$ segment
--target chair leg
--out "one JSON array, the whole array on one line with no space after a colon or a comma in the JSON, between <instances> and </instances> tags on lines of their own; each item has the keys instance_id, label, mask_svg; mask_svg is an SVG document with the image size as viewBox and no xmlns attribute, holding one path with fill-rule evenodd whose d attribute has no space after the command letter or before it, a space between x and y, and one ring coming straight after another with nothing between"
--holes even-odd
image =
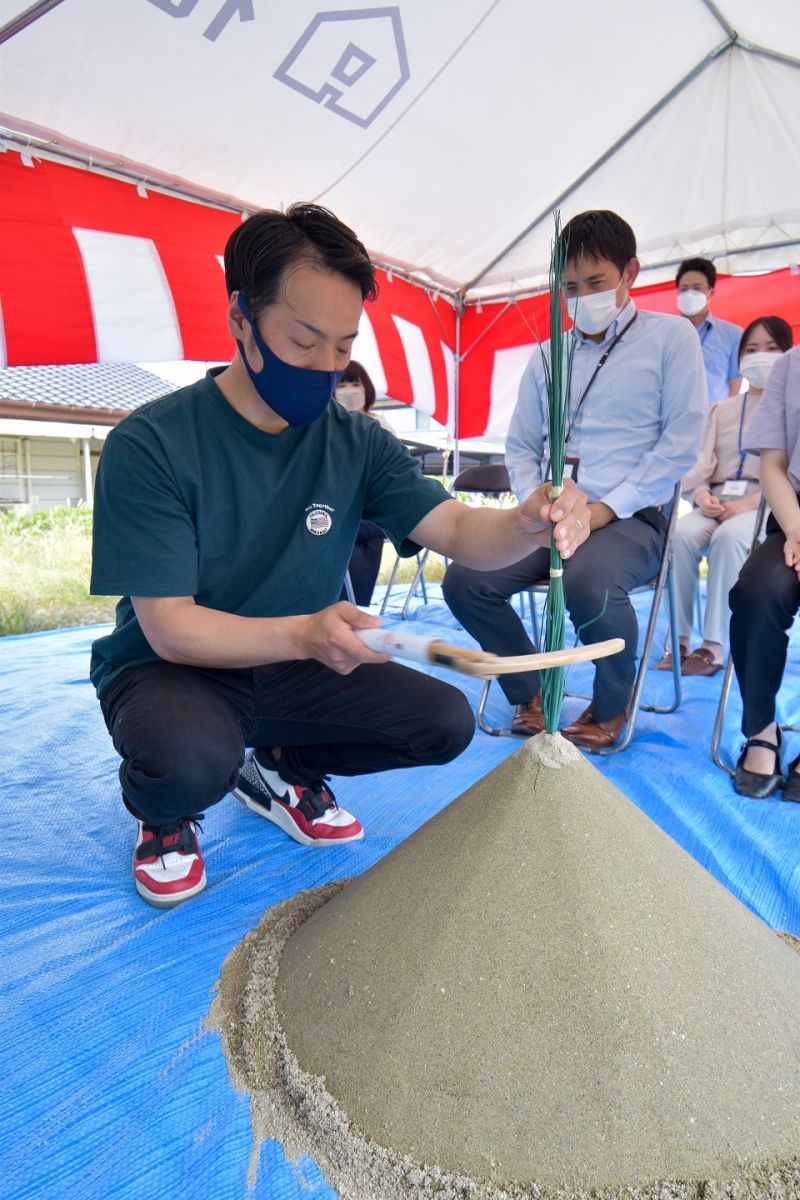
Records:
<instances>
[{"instance_id":1,"label":"chair leg","mask_svg":"<svg viewBox=\"0 0 800 1200\"><path fill-rule=\"evenodd\" d=\"M394 585L399 567L400 563L400 556L396 555L395 559L386 588L382 603L379 611L379 615L383 616L387 605L390 593Z\"/></svg>"},{"instance_id":2,"label":"chair leg","mask_svg":"<svg viewBox=\"0 0 800 1200\"><path fill-rule=\"evenodd\" d=\"M535 595L532 591L528 591L528 602L530 607L531 617L532 640L537 649L540 644L540 634L538 616L536 605Z\"/></svg>"},{"instance_id":3,"label":"chair leg","mask_svg":"<svg viewBox=\"0 0 800 1200\"><path fill-rule=\"evenodd\" d=\"M420 581L423 601L424 605L428 603L428 599L424 569L423 570L420 576ZM419 566L422 551L417 553L417 561Z\"/></svg>"},{"instance_id":4,"label":"chair leg","mask_svg":"<svg viewBox=\"0 0 800 1200\"><path fill-rule=\"evenodd\" d=\"M715 765L731 776L735 774L734 770L720 758L720 747L727 705L731 689L733 674L733 659L729 651L726 663L711 741L711 757Z\"/></svg>"},{"instance_id":5,"label":"chair leg","mask_svg":"<svg viewBox=\"0 0 800 1200\"><path fill-rule=\"evenodd\" d=\"M429 552L427 548L417 555L417 570L415 574L414 579L409 589L401 611L401 615L402 619L408 619L408 612L411 601L416 592L423 575Z\"/></svg>"},{"instance_id":6,"label":"chair leg","mask_svg":"<svg viewBox=\"0 0 800 1200\"><path fill-rule=\"evenodd\" d=\"M671 646L678 647L680 643L679 639L677 613L677 606L672 558L670 557L668 564L665 583L667 594ZM663 713L674 712L679 706L682 699L682 680L680 658L680 654L673 651L672 660L672 669L674 696L674 701L670 706L641 705L645 710Z\"/></svg>"},{"instance_id":7,"label":"chair leg","mask_svg":"<svg viewBox=\"0 0 800 1200\"><path fill-rule=\"evenodd\" d=\"M476 721L480 729L484 732L494 737L517 737L510 728L505 729L503 728L491 726L485 718L485 711L488 699L492 681L491 679L486 679L483 685L478 704L476 708Z\"/></svg>"},{"instance_id":8,"label":"chair leg","mask_svg":"<svg viewBox=\"0 0 800 1200\"><path fill-rule=\"evenodd\" d=\"M695 618L698 635L702 640L703 634L703 622L704 618L700 579L698 571L695 590Z\"/></svg>"},{"instance_id":9,"label":"chair leg","mask_svg":"<svg viewBox=\"0 0 800 1200\"><path fill-rule=\"evenodd\" d=\"M630 705L628 718L621 738L612 746L599 748L590 752L603 756L611 756L627 748L632 738L640 709L663 714L675 711L681 702L682 692L679 657L673 653L673 676L674 698L669 706L642 704L642 695L664 587L666 586L669 605L672 645L677 647L677 613L671 564L671 553L664 557L654 590L650 613Z\"/></svg>"}]
</instances>

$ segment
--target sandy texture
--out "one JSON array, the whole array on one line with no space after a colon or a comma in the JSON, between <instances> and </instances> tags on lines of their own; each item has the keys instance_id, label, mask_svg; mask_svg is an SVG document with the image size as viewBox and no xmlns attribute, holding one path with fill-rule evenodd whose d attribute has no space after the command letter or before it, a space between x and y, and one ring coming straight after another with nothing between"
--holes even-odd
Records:
<instances>
[{"instance_id":1,"label":"sandy texture","mask_svg":"<svg viewBox=\"0 0 800 1200\"><path fill-rule=\"evenodd\" d=\"M287 937L345 885L340 882L301 894L269 910L260 923L228 957L223 966L220 990L207 1021L207 1030L220 1031L233 1083L240 1091L250 1091L254 1140L250 1178L253 1184L261 1142L267 1137L281 1141L290 1160L302 1154L312 1154L343 1200L653 1200L796 1200L800 1193L800 1161L744 1165L735 1180L657 1182L647 1186L600 1189L495 1186L413 1161L367 1140L356 1131L325 1088L323 1080L301 1071L278 1022L274 1001L274 987L280 956ZM800 939L782 936L800 953Z\"/></svg>"},{"instance_id":2,"label":"sandy texture","mask_svg":"<svg viewBox=\"0 0 800 1200\"><path fill-rule=\"evenodd\" d=\"M359 880L304 896L272 910L227 960L211 1023L221 1030L235 1083L251 1091L256 1137L279 1137L290 1156L309 1150L345 1200L383 1200L408 1197L648 1197L799 1197L800 959L581 759L566 770L545 769L533 740Z\"/></svg>"}]
</instances>

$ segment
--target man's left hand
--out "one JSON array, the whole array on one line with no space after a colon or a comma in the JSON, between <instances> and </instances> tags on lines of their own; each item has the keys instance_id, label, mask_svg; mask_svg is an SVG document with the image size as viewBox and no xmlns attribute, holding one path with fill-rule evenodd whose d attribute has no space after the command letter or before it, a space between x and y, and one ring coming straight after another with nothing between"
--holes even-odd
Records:
<instances>
[{"instance_id":1,"label":"man's left hand","mask_svg":"<svg viewBox=\"0 0 800 1200\"><path fill-rule=\"evenodd\" d=\"M537 488L518 509L518 516L521 525L532 533L540 532L543 525L549 522L555 525L556 544L562 558L570 558L577 547L585 541L590 531L590 507L585 493L578 488L572 479L565 478L561 494L554 501L550 501L550 483L546 483Z\"/></svg>"}]
</instances>

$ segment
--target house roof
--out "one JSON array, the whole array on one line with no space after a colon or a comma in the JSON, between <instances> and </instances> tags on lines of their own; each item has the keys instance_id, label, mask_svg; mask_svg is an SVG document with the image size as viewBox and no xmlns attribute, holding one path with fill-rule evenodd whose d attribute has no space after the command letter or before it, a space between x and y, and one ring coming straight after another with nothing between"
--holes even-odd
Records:
<instances>
[{"instance_id":1,"label":"house roof","mask_svg":"<svg viewBox=\"0 0 800 1200\"><path fill-rule=\"evenodd\" d=\"M50 366L22 366L0 369L0 406L11 404L19 411L20 404L33 409L43 406L51 416L53 407L75 410L85 410L87 414L101 412L128 412L175 389L175 384L131 363L90 363Z\"/></svg>"}]
</instances>

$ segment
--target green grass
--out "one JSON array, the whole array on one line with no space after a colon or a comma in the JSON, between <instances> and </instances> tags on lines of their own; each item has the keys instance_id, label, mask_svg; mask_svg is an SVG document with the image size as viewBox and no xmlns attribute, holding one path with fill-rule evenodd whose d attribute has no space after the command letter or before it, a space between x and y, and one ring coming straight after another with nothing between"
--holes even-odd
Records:
<instances>
[{"instance_id":1,"label":"green grass","mask_svg":"<svg viewBox=\"0 0 800 1200\"><path fill-rule=\"evenodd\" d=\"M36 511L28 514L0 513L0 636L64 627L112 621L117 597L94 597L89 595L88 586L90 574L92 512L86 508L59 508Z\"/></svg>"},{"instance_id":2,"label":"green grass","mask_svg":"<svg viewBox=\"0 0 800 1200\"><path fill-rule=\"evenodd\" d=\"M0 513L0 636L112 621L118 597L97 597L89 595L88 586L90 577L92 513L90 508L55 508L27 514ZM426 565L426 580L440 581L444 573L444 562L440 555L431 554ZM393 547L387 542L384 547L379 583L387 583L395 557ZM402 560L396 579L409 584L416 570L416 559Z\"/></svg>"}]
</instances>

